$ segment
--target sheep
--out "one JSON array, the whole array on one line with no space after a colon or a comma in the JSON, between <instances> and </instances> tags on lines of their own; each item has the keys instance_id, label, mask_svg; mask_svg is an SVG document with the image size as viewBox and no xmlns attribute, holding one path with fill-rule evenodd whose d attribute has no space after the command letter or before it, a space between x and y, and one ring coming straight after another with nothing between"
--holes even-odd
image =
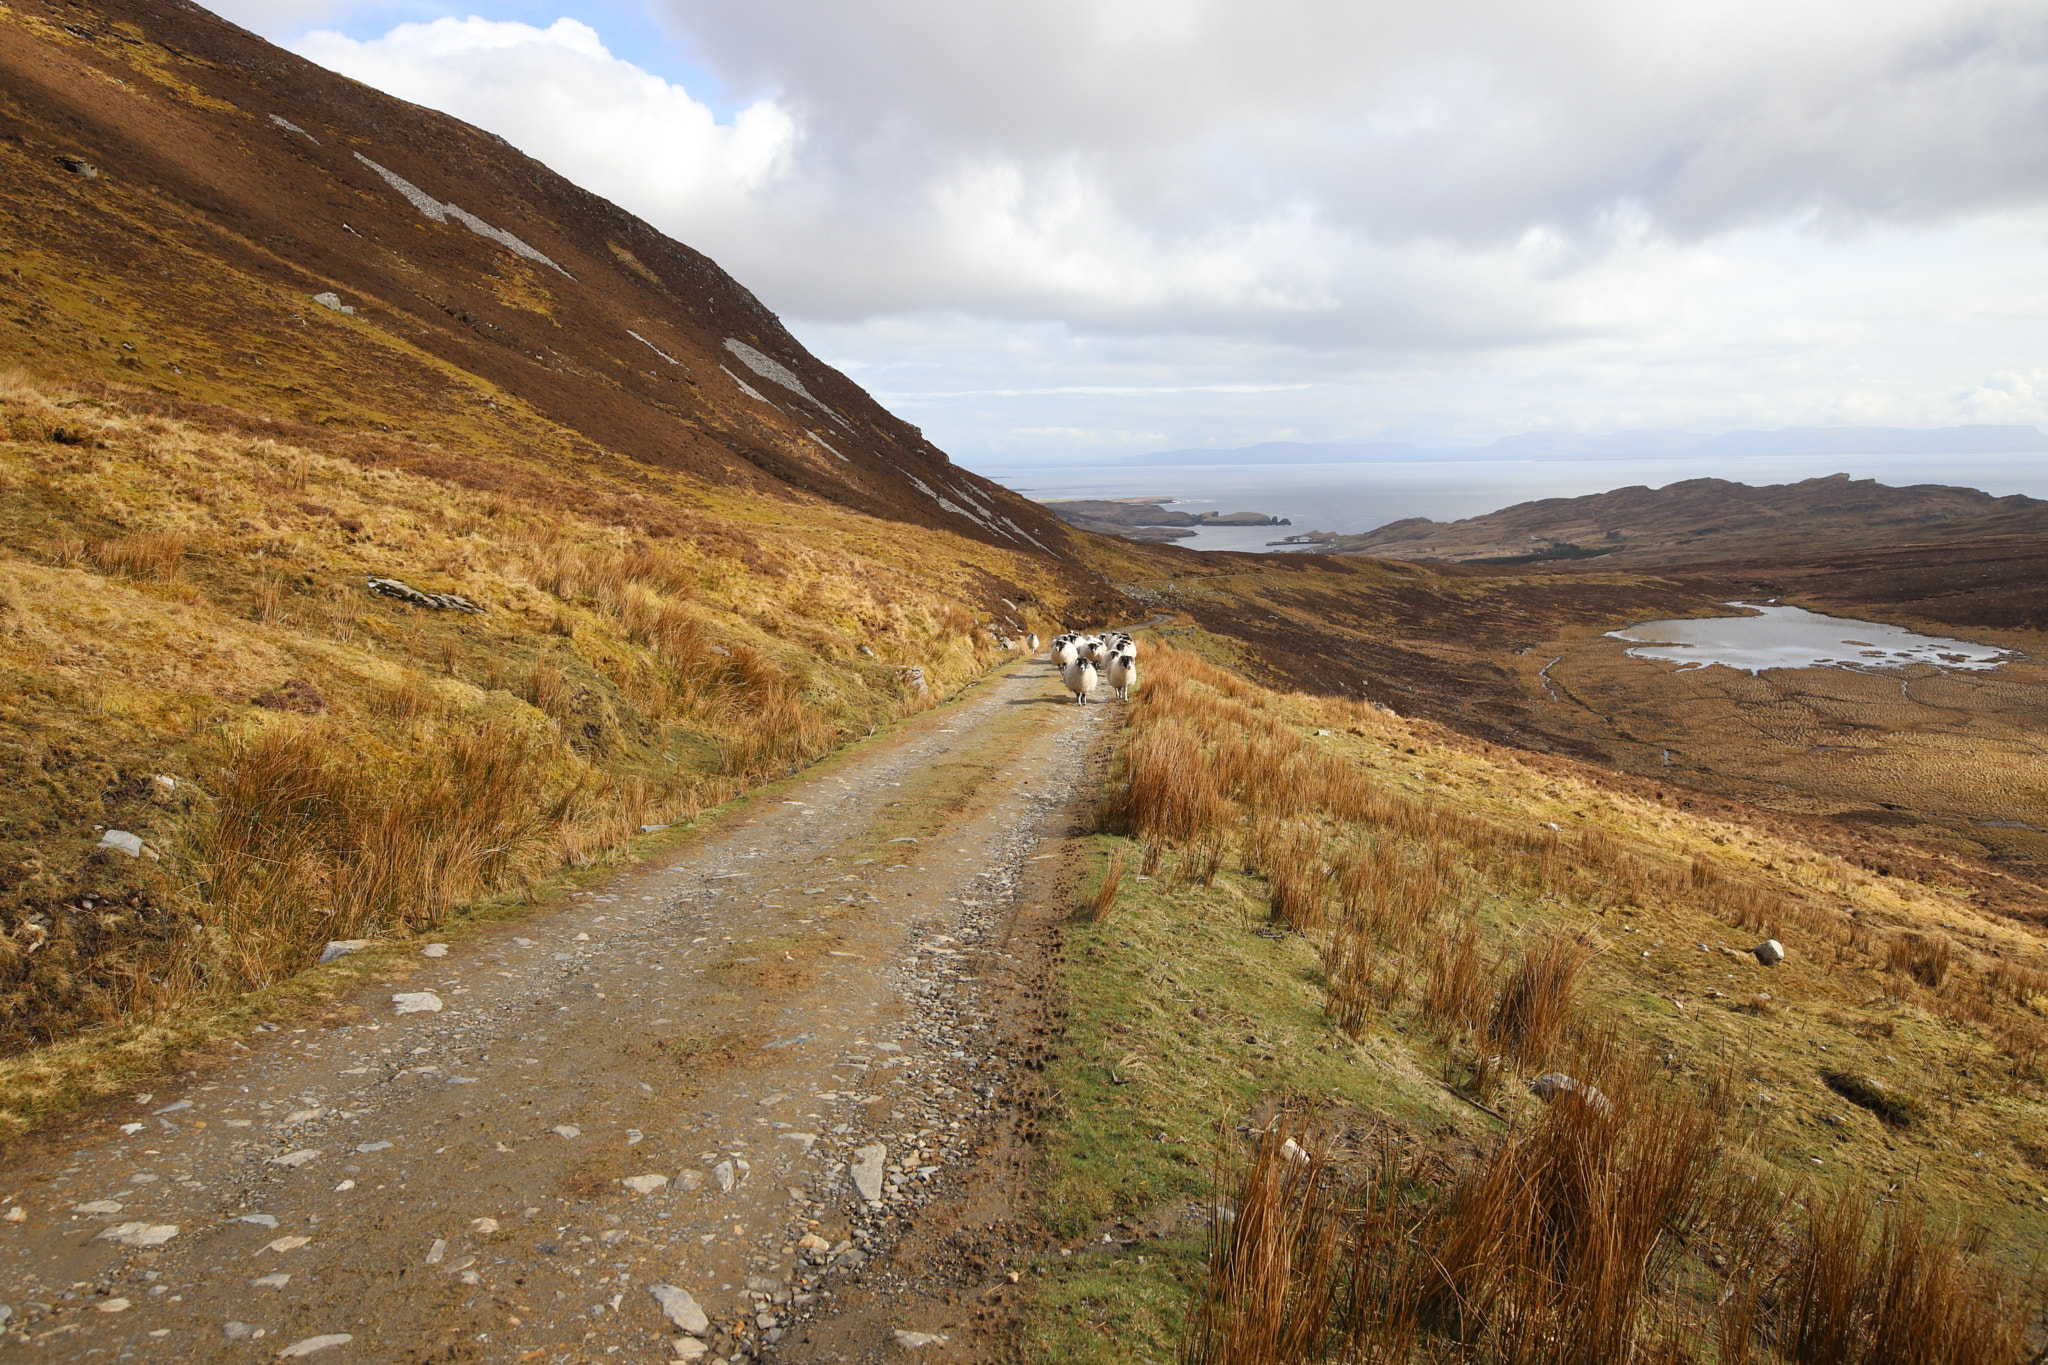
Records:
<instances>
[{"instance_id":1,"label":"sheep","mask_svg":"<svg viewBox=\"0 0 2048 1365\"><path fill-rule=\"evenodd\" d=\"M1099 667L1106 661L1106 652L1103 642L1099 637L1083 637L1079 643L1082 656Z\"/></svg>"},{"instance_id":2,"label":"sheep","mask_svg":"<svg viewBox=\"0 0 2048 1365\"><path fill-rule=\"evenodd\" d=\"M1035 654L1041 647L1040 636L1035 632L1030 632L1027 637L1028 652Z\"/></svg>"},{"instance_id":3,"label":"sheep","mask_svg":"<svg viewBox=\"0 0 2048 1365\"><path fill-rule=\"evenodd\" d=\"M1135 657L1129 653L1120 653L1111 657L1106 674L1107 681L1119 699L1129 701L1129 689L1138 683L1138 672Z\"/></svg>"},{"instance_id":4,"label":"sheep","mask_svg":"<svg viewBox=\"0 0 2048 1365\"><path fill-rule=\"evenodd\" d=\"M1077 703L1084 704L1088 701L1088 693L1097 685L1098 677L1094 665L1087 660L1078 658L1063 667L1062 680L1067 689L1075 694Z\"/></svg>"},{"instance_id":5,"label":"sheep","mask_svg":"<svg viewBox=\"0 0 2048 1365\"><path fill-rule=\"evenodd\" d=\"M1062 637L1054 641L1050 654L1050 661L1055 667L1063 669L1075 662L1079 655L1079 651L1073 639L1069 637Z\"/></svg>"}]
</instances>

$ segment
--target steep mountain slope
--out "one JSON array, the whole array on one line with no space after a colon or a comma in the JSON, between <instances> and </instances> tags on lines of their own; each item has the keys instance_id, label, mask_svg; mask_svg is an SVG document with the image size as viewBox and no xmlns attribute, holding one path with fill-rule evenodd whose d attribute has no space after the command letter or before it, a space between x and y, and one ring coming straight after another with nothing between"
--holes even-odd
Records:
<instances>
[{"instance_id":1,"label":"steep mountain slope","mask_svg":"<svg viewBox=\"0 0 2048 1365\"><path fill-rule=\"evenodd\" d=\"M315 68L180 0L0 5L0 1050L34 1069L54 1044L73 1048L13 1094L38 1113L157 1064L247 992L287 984L333 940L411 935L465 909L532 896L565 866L585 866L950 694L1005 658L1004 637L1129 616L1133 606L1073 556L1085 534L966 471L799 345L760 302L706 259L477 130Z\"/></svg>"},{"instance_id":2,"label":"steep mountain slope","mask_svg":"<svg viewBox=\"0 0 2048 1365\"><path fill-rule=\"evenodd\" d=\"M1068 535L1050 515L963 470L843 376L812 358L754 296L707 260L481 131L315 67L179 0L30 1L0 11L0 352L52 377L116 381L314 424L516 451L557 471L605 468L657 492L680 474L776 497L812 494L868 513L1055 557Z\"/></svg>"},{"instance_id":3,"label":"steep mountain slope","mask_svg":"<svg viewBox=\"0 0 2048 1365\"><path fill-rule=\"evenodd\" d=\"M2048 528L2048 503L2018 495L1998 498L1971 488L1925 485L1898 488L1836 474L1792 484L1756 487L1720 479L1692 479L1657 489L1635 486L1583 497L1541 499L1449 524L1411 517L1360 535L1327 537L1327 549L1405 559L1475 560L1622 557L1625 562L1664 564L1717 559L1805 556L1820 550L1889 547L1905 542L1948 542L2008 535L2038 536Z\"/></svg>"}]
</instances>

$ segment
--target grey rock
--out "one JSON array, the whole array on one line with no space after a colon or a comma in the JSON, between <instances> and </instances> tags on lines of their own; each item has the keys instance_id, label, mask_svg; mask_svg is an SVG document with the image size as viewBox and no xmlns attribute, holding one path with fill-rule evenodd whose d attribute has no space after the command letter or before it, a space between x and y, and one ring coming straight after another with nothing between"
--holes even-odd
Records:
<instances>
[{"instance_id":1,"label":"grey rock","mask_svg":"<svg viewBox=\"0 0 2048 1365\"><path fill-rule=\"evenodd\" d=\"M893 1338L897 1345L906 1349L917 1349L927 1346L943 1344L948 1340L946 1336L898 1329L893 1332Z\"/></svg>"},{"instance_id":2,"label":"grey rock","mask_svg":"<svg viewBox=\"0 0 2048 1365\"><path fill-rule=\"evenodd\" d=\"M1766 966L1773 966L1784 960L1786 955L1782 944L1774 938L1760 944L1750 950L1760 964Z\"/></svg>"},{"instance_id":3,"label":"grey rock","mask_svg":"<svg viewBox=\"0 0 2048 1365\"><path fill-rule=\"evenodd\" d=\"M874 1144L857 1149L849 1169L850 1175L861 1198L870 1204L881 1199L887 1149L885 1145Z\"/></svg>"},{"instance_id":4,"label":"grey rock","mask_svg":"<svg viewBox=\"0 0 2048 1365\"><path fill-rule=\"evenodd\" d=\"M371 575L366 580L372 592L412 605L441 610L451 610L480 615L486 608L454 594L427 593L413 588L399 580Z\"/></svg>"},{"instance_id":5,"label":"grey rock","mask_svg":"<svg viewBox=\"0 0 2048 1365\"><path fill-rule=\"evenodd\" d=\"M729 1161L721 1161L713 1169L713 1177L721 1192L729 1193L734 1187L736 1178L733 1163Z\"/></svg>"},{"instance_id":6,"label":"grey rock","mask_svg":"<svg viewBox=\"0 0 2048 1365\"><path fill-rule=\"evenodd\" d=\"M227 1339L238 1341L250 1340L262 1334L262 1330L250 1324L238 1321L229 1321L222 1326L223 1334Z\"/></svg>"},{"instance_id":7,"label":"grey rock","mask_svg":"<svg viewBox=\"0 0 2048 1365\"><path fill-rule=\"evenodd\" d=\"M656 1300L671 1323L681 1331L700 1338L709 1333L710 1325L708 1316L689 1292L673 1285L656 1284L649 1286L649 1293Z\"/></svg>"},{"instance_id":8,"label":"grey rock","mask_svg":"<svg viewBox=\"0 0 2048 1365\"><path fill-rule=\"evenodd\" d=\"M343 304L336 293L329 291L312 296L312 301L327 309L347 315L353 315L355 311L354 307Z\"/></svg>"},{"instance_id":9,"label":"grey rock","mask_svg":"<svg viewBox=\"0 0 2048 1365\"><path fill-rule=\"evenodd\" d=\"M1611 1103L1599 1090L1565 1073L1554 1072L1541 1075L1528 1083L1528 1092L1548 1103L1560 1095L1572 1095L1582 1100L1603 1114L1611 1112Z\"/></svg>"},{"instance_id":10,"label":"grey rock","mask_svg":"<svg viewBox=\"0 0 2048 1365\"><path fill-rule=\"evenodd\" d=\"M320 965L326 965L341 957L361 950L369 946L370 940L340 940L328 942L322 951L319 961Z\"/></svg>"},{"instance_id":11,"label":"grey rock","mask_svg":"<svg viewBox=\"0 0 2048 1365\"><path fill-rule=\"evenodd\" d=\"M137 835L123 830L109 829L104 832L96 847L116 849L133 857L140 857L143 851L143 840Z\"/></svg>"}]
</instances>

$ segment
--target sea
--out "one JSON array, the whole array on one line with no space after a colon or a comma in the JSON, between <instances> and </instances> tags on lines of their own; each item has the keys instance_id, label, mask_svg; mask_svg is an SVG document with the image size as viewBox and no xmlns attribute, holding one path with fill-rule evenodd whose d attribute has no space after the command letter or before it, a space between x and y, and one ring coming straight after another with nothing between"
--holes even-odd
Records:
<instances>
[{"instance_id":1,"label":"sea","mask_svg":"<svg viewBox=\"0 0 2048 1365\"><path fill-rule=\"evenodd\" d=\"M1842 472L1896 486L1928 483L1974 487L1995 495L2023 494L2048 500L2048 453L2005 453L1981 455L1834 455L1808 456L1699 456L1482 460L1456 458L1356 464L1160 465L980 463L976 471L1032 499L1157 497L1189 513L1253 511L1290 519L1291 527L1216 527L1172 543L1195 550L1270 551L1269 543L1310 530L1357 534L1409 516L1449 522L1541 498L1574 497L1635 485L1657 486L1710 476L1753 485L1783 484Z\"/></svg>"}]
</instances>

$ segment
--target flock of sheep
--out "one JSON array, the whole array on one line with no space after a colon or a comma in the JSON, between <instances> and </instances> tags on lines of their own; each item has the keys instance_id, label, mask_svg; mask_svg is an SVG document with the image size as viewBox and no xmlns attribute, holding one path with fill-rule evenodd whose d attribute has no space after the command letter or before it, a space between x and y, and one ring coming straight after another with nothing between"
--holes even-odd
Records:
<instances>
[{"instance_id":1,"label":"flock of sheep","mask_svg":"<svg viewBox=\"0 0 2048 1365\"><path fill-rule=\"evenodd\" d=\"M1076 703L1086 703L1092 690L1105 680L1120 700L1128 700L1130 689L1138 683L1135 642L1130 635L1118 632L1099 635L1064 634L1053 639L1048 659L1058 669L1065 687L1076 696ZM1039 646L1034 634L1029 642L1034 653Z\"/></svg>"}]
</instances>

